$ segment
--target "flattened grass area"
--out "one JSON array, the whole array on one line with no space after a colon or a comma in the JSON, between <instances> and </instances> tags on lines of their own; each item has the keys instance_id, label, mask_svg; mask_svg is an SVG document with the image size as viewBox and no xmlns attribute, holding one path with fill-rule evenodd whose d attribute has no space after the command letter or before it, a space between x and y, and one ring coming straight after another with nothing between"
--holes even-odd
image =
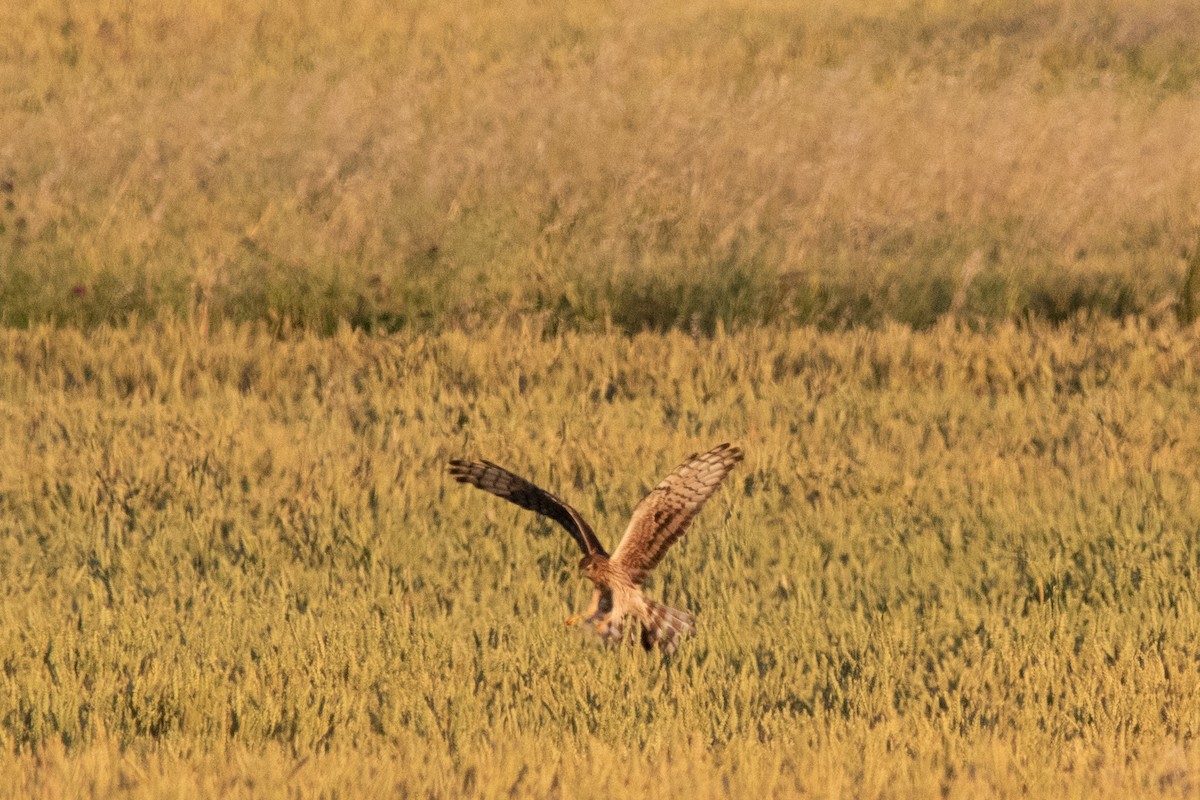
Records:
<instances>
[{"instance_id":1,"label":"flattened grass area","mask_svg":"<svg viewBox=\"0 0 1200 800\"><path fill-rule=\"evenodd\" d=\"M219 327L205 334L179 323L83 332L46 327L0 334L0 794L24 797L396 796L443 797L1192 797L1200 786L1200 606L1196 598L1200 557L1200 332L1133 322L967 330L944 323L920 333L903 326L844 332L748 330L733 334L551 334L527 325L377 336L350 329L279 339L265 329ZM447 458L488 456L568 496L611 544L640 496L685 455L725 439L743 444L748 456L653 577L652 594L697 612L701 631L672 658L603 649L561 624L588 597L569 538L550 523L445 478Z\"/></svg>"},{"instance_id":2,"label":"flattened grass area","mask_svg":"<svg viewBox=\"0 0 1200 800\"><path fill-rule=\"evenodd\" d=\"M1200 6L1190 0L1083 0L1079 2L832 0L798 12L792 3L727 1L546 4L509 0L414 5L366 0L194 0L75 3L34 0L0 7L0 324L92 325L175 316L205 323L254 321L333 332L342 321L374 330L424 329L543 311L568 330L697 328L785 321L831 328L894 321L925 328L947 314L984 321L1161 312L1177 301L1188 322L1195 316L1195 286L1183 293L1187 257L1199 253L1200 140L1197 136Z\"/></svg>"}]
</instances>

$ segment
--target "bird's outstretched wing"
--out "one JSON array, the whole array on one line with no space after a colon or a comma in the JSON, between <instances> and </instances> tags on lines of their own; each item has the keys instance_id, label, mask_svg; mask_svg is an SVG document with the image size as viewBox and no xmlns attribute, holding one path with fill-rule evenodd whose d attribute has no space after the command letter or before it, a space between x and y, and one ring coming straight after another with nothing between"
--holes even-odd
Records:
<instances>
[{"instance_id":1,"label":"bird's outstretched wing","mask_svg":"<svg viewBox=\"0 0 1200 800\"><path fill-rule=\"evenodd\" d=\"M559 498L496 464L486 461L451 460L449 464L448 472L457 482L470 484L551 519L563 527L578 544L585 555L595 554L607 555L593 531L576 510Z\"/></svg>"},{"instance_id":2,"label":"bird's outstretched wing","mask_svg":"<svg viewBox=\"0 0 1200 800\"><path fill-rule=\"evenodd\" d=\"M742 449L725 443L705 453L690 456L646 496L635 509L627 529L612 556L612 562L626 569L635 584L640 584L661 559L669 546L683 535L692 519L706 500L712 495L734 466L743 459Z\"/></svg>"}]
</instances>

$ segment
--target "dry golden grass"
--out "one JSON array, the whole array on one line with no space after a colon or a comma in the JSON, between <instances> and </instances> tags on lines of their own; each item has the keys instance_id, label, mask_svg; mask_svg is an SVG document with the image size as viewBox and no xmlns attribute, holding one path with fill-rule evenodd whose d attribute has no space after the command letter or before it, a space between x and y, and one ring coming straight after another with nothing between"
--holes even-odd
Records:
<instances>
[{"instance_id":1,"label":"dry golden grass","mask_svg":"<svg viewBox=\"0 0 1200 800\"><path fill-rule=\"evenodd\" d=\"M1081 309L1111 315L1164 307L1176 297L1200 221L1200 137L1196 136L1200 9L1191 0L961 3L834 0L801 12L787 4L707 0L687 5L617 2L566 7L517 1L411 5L364 1L59 3L6 3L0 59L0 178L11 183L0 218L0 322L84 324L170 313L199 321L272 319L332 331L340 320L386 329L500 318L513 312L550 311L565 328L598 329L607 318L627 330L783 320L835 326L893 319L923 327L944 314L1007 320L1029 313L1059 320Z\"/></svg>"},{"instance_id":2,"label":"dry golden grass","mask_svg":"<svg viewBox=\"0 0 1200 800\"><path fill-rule=\"evenodd\" d=\"M1194 797L1200 789L1200 438L1200 332L1191 325L1200 303L1200 7L1189 1L923 2L833 0L799 12L786 2L539 4L510 0L419 6L362 0L31 3L0 3L0 533L0 797L963 797ZM570 497L612 542L640 494L685 454L729 438L749 457L656 576L655 594L698 612L701 633L671 659L600 649L560 625L586 598L567 538L547 523L444 480L446 458L488 456Z\"/></svg>"},{"instance_id":3,"label":"dry golden grass","mask_svg":"<svg viewBox=\"0 0 1200 800\"><path fill-rule=\"evenodd\" d=\"M0 795L21 796L795 797L1192 797L1200 786L1200 611L1196 590L1200 520L1200 331L1132 323L966 332L944 324L921 334L902 327L831 334L750 330L726 336L559 334L514 325L376 338L348 330L279 340L261 331L221 327L206 337L178 323L129 329L3 331L0 344ZM697 612L701 631L672 659L601 649L561 625L587 597L568 538L550 524L445 479L444 461L458 455L491 457L570 497L611 542L641 494L684 454L727 438L743 444L748 458L655 575L655 594Z\"/></svg>"}]
</instances>

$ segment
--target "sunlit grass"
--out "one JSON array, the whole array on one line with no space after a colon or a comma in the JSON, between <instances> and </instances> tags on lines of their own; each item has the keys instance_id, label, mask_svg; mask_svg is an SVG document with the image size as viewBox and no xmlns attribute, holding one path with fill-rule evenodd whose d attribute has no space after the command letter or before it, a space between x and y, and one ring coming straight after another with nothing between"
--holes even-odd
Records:
<instances>
[{"instance_id":1,"label":"sunlit grass","mask_svg":"<svg viewBox=\"0 0 1200 800\"><path fill-rule=\"evenodd\" d=\"M1195 598L1200 518L1196 330L1121 325L1011 328L978 335L943 324L924 334L893 326L879 332L747 331L733 335L560 335L514 326L381 338L350 331L280 340L260 330L220 328L205 336L176 323L130 330L4 332L0 344L0 783L19 796L285 795L554 796L979 796L1191 796L1198 782L1200 612ZM561 625L587 599L569 539L551 524L445 479L444 462L454 456L490 457L571 499L611 544L638 498L684 455L724 439L741 443L748 457L655 574L654 594L697 612L700 632L672 659L602 649Z\"/></svg>"},{"instance_id":2,"label":"sunlit grass","mask_svg":"<svg viewBox=\"0 0 1200 800\"><path fill-rule=\"evenodd\" d=\"M298 2L33 2L0 4L0 734L0 797L1055 797L1195 797L1200 790L1200 437L1199 137L1200 7L1182 0L904 2L613 4ZM696 613L700 630L673 658L603 649L561 623L588 598L569 539L551 523L445 480L449 457L488 457L567 497L612 545L638 499L683 456L722 441L738 442L748 456L654 575L653 594Z\"/></svg>"}]
</instances>

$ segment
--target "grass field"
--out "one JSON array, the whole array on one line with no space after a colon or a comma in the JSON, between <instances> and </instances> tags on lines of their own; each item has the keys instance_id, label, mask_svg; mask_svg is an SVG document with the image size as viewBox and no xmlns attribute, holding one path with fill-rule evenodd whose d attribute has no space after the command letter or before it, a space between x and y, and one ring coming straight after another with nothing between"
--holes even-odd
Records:
<instances>
[{"instance_id":1,"label":"grass field","mask_svg":"<svg viewBox=\"0 0 1200 800\"><path fill-rule=\"evenodd\" d=\"M116 331L4 331L0 345L0 792L19 797L114 796L714 797L718 796L1192 797L1200 786L1200 473L1200 339L1196 330L1133 323L992 330L750 331L701 339L683 334L554 334L519 325L377 338L345 327L328 339L222 327L204 336L181 324ZM487 456L562 492L611 543L640 495L684 455L727 438L744 445L748 457L654 577L653 594L697 612L701 631L672 658L602 649L561 624L589 595L573 568L578 555L560 529L444 476L450 456Z\"/></svg>"},{"instance_id":2,"label":"grass field","mask_svg":"<svg viewBox=\"0 0 1200 800\"><path fill-rule=\"evenodd\" d=\"M200 323L261 320L331 332L342 319L370 329L425 329L540 311L563 329L600 331L607 320L626 331L784 321L833 328L894 320L924 328L946 314L987 321L1039 316L1059 321L1081 310L1111 316L1164 310L1186 293L1194 319L1198 278L1183 292L1187 258L1200 256L1200 36L1200 6L1191 0L1079 0L1062 2L829 0L796 12L791 3L700 0L686 4L625 1L562 5L520 1L400 4L368 0L101 0L86 3L34 0L0 7L0 291L0 323L91 325L171 315Z\"/></svg>"},{"instance_id":3,"label":"grass field","mask_svg":"<svg viewBox=\"0 0 1200 800\"><path fill-rule=\"evenodd\" d=\"M379 0L29 0L0 4L0 797L792 798L1197 797L1200 787L1200 6L1192 0L892 0L629 2L384 3ZM724 441L738 442L748 455L653 578L651 594L697 613L700 632L670 658L602 648L561 623L589 599L570 540L550 523L445 478L450 457L489 457L568 497L612 545L641 495L686 455Z\"/></svg>"}]
</instances>

